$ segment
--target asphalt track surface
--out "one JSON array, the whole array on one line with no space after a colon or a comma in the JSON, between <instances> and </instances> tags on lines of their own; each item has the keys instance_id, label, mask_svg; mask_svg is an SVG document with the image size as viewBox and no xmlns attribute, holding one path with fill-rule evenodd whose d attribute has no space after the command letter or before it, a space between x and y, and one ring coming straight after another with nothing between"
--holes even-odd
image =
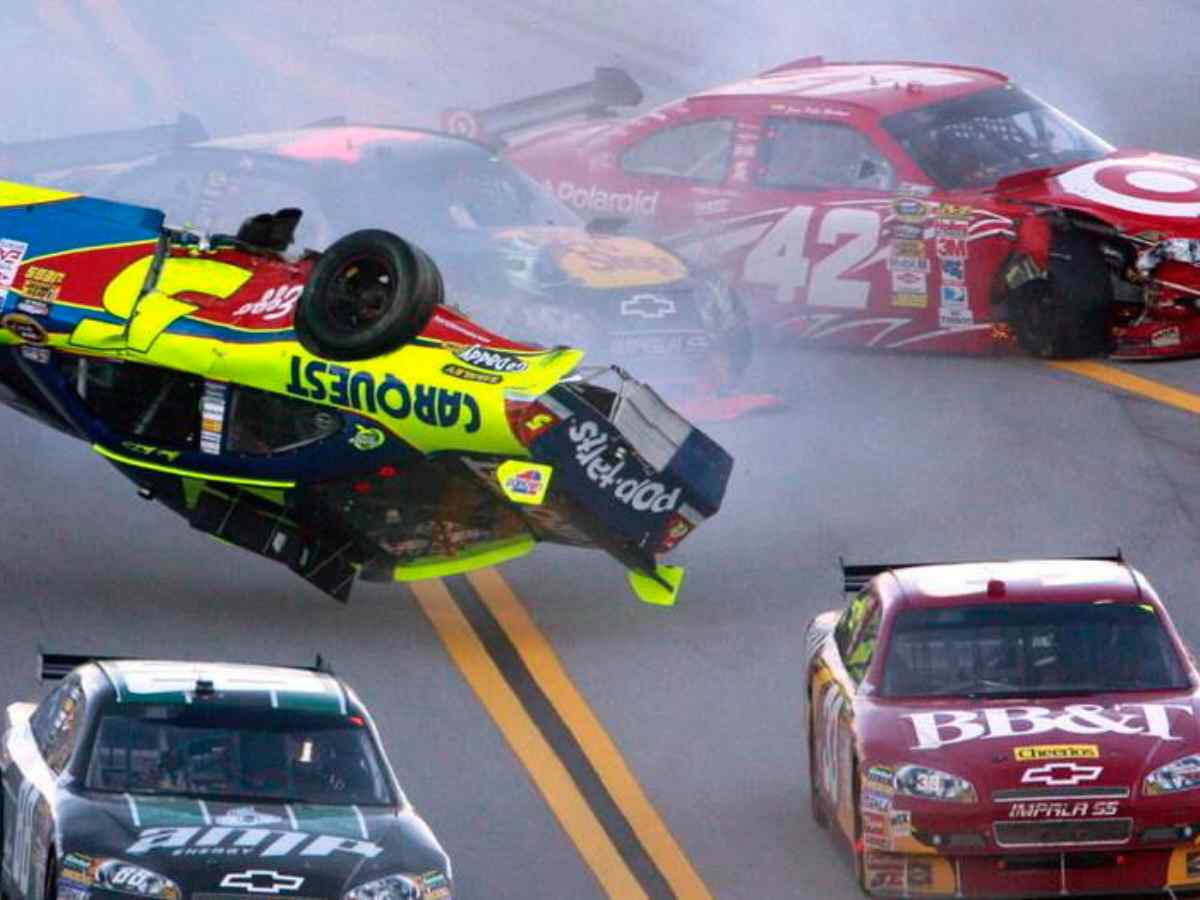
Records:
<instances>
[{"instance_id":1,"label":"asphalt track surface","mask_svg":"<svg viewBox=\"0 0 1200 900\"><path fill-rule=\"evenodd\" d=\"M37 650L303 663L322 653L372 708L401 781L454 858L458 896L472 898L849 898L858 896L848 866L808 817L801 652L805 625L816 612L839 605L837 558L860 562L1107 553L1118 547L1155 582L1187 638L1200 644L1196 549L1200 541L1200 361L1071 371L1023 358L980 359L800 352L760 357L754 379L789 400L786 412L709 429L738 459L726 505L677 555L689 570L680 604L668 611L634 602L618 567L598 555L548 548L495 574L407 588L360 584L347 608L328 600L280 568L210 541L161 508L144 502L96 455L5 410L0 411L0 547L0 703L39 696ZM695 3L670 46L645 39L644 12L615 3L611 15L551 13L549 3L477 5L455 0L392 27L338 36L368 60L399 49L457 60L439 70L438 94L474 89L473 101L503 100L500 88L478 88L500 71L538 87L529 66L509 72L504 59L541 54L544 79L575 80L594 62L624 62L662 93L736 74L731 65L774 61L730 53L715 60L703 52L734 4ZM1176 388L1178 393L1112 386L1114 370ZM349 78L325 86L365 106L371 103ZM443 26L469 22L450 42ZM426 85L411 83L411 94L428 100ZM308 78L298 54L293 78ZM738 28L763 24L745 13Z\"/></svg>"}]
</instances>

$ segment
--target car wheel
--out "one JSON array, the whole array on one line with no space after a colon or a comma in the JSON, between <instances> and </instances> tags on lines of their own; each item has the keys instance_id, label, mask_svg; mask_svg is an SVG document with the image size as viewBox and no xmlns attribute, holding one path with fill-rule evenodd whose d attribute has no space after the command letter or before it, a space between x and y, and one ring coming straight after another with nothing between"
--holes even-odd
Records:
<instances>
[{"instance_id":1,"label":"car wheel","mask_svg":"<svg viewBox=\"0 0 1200 900\"><path fill-rule=\"evenodd\" d=\"M825 829L829 827L830 822L828 813L821 799L819 792L815 745L815 732L813 716L810 711L809 720L808 759L809 765L810 801L812 818L819 827Z\"/></svg>"},{"instance_id":2,"label":"car wheel","mask_svg":"<svg viewBox=\"0 0 1200 900\"><path fill-rule=\"evenodd\" d=\"M1112 287L1106 263L1099 248L1091 238L1079 231L1063 231L1055 235L1047 278L1030 281L1017 290L1011 298L1015 331L1020 345L1032 355L1045 358L1073 358L1103 355L1110 351L1113 302Z\"/></svg>"},{"instance_id":3,"label":"car wheel","mask_svg":"<svg viewBox=\"0 0 1200 900\"><path fill-rule=\"evenodd\" d=\"M393 234L380 230L362 230L339 239L322 254L308 280L296 310L295 327L298 340L314 355L340 360L363 359L393 351L420 332L443 299L443 283L436 265L423 251Z\"/></svg>"},{"instance_id":4,"label":"car wheel","mask_svg":"<svg viewBox=\"0 0 1200 900\"><path fill-rule=\"evenodd\" d=\"M52 850L47 861L42 900L56 900L57 896L58 867L56 853Z\"/></svg>"}]
</instances>

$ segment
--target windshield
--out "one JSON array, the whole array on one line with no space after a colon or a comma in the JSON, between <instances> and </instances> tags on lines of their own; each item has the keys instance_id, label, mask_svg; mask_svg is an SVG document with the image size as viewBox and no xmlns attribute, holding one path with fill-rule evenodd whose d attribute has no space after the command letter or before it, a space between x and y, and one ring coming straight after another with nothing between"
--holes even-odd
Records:
<instances>
[{"instance_id":1,"label":"windshield","mask_svg":"<svg viewBox=\"0 0 1200 900\"><path fill-rule=\"evenodd\" d=\"M368 730L361 718L324 715L299 715L293 711L129 705L118 714L105 715L98 726L85 781L86 788L98 791L153 795L202 797L216 800L311 803L331 805L392 805L393 795Z\"/></svg>"},{"instance_id":2,"label":"windshield","mask_svg":"<svg viewBox=\"0 0 1200 900\"><path fill-rule=\"evenodd\" d=\"M1190 685L1167 633L1151 605L1099 601L1087 603L1005 604L906 610L897 614L884 664L883 696L1030 696L1079 693L1186 689Z\"/></svg>"},{"instance_id":3,"label":"windshield","mask_svg":"<svg viewBox=\"0 0 1200 900\"><path fill-rule=\"evenodd\" d=\"M882 124L928 175L946 189L988 187L1000 179L1023 171L1088 162L1105 156L1114 148L1058 110L1011 84L886 117Z\"/></svg>"},{"instance_id":4,"label":"windshield","mask_svg":"<svg viewBox=\"0 0 1200 900\"><path fill-rule=\"evenodd\" d=\"M356 165L342 171L347 183L339 193L339 227L346 229L362 227L386 227L422 240L422 235L439 232L449 237L476 230L522 226L558 226L581 227L581 219L533 181L504 161L477 152L417 157L402 155L383 146Z\"/></svg>"}]
</instances>

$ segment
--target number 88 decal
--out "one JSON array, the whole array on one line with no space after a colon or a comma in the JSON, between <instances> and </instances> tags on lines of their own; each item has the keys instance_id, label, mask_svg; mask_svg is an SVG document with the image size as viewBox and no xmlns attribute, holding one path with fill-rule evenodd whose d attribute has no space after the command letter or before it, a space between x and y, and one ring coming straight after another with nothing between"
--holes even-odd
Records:
<instances>
[{"instance_id":1,"label":"number 88 decal","mask_svg":"<svg viewBox=\"0 0 1200 900\"><path fill-rule=\"evenodd\" d=\"M1100 160L1077 167L1058 176L1059 185L1065 191L1095 202L1129 212L1147 215L1194 218L1200 215L1200 162L1179 157L1151 154L1139 157Z\"/></svg>"}]
</instances>

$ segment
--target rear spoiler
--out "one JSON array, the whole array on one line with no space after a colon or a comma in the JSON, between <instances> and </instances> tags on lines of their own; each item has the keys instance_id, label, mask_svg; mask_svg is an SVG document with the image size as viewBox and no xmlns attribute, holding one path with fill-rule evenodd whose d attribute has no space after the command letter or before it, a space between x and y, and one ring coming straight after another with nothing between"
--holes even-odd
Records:
<instances>
[{"instance_id":1,"label":"rear spoiler","mask_svg":"<svg viewBox=\"0 0 1200 900\"><path fill-rule=\"evenodd\" d=\"M847 565L844 560L838 559L843 575L843 593L857 593L863 590L871 579L878 575L892 570L912 567L942 565L951 565L969 561L960 560L956 561L895 563ZM1084 561L1100 561L1126 563L1119 548L1114 556L1070 556L1061 558Z\"/></svg>"},{"instance_id":2,"label":"rear spoiler","mask_svg":"<svg viewBox=\"0 0 1200 900\"><path fill-rule=\"evenodd\" d=\"M32 175L77 167L92 166L128 161L166 151L175 147L206 140L210 136L200 120L188 114L181 114L174 123L140 128L102 132L35 141L0 143L0 176L7 178L28 178Z\"/></svg>"},{"instance_id":3,"label":"rear spoiler","mask_svg":"<svg viewBox=\"0 0 1200 900\"><path fill-rule=\"evenodd\" d=\"M49 653L42 651L39 655L39 680L43 682L59 681L65 678L76 668L92 663L128 659L132 657L54 653ZM333 669L328 660L318 653L313 666L288 666L282 667L333 675Z\"/></svg>"},{"instance_id":4,"label":"rear spoiler","mask_svg":"<svg viewBox=\"0 0 1200 900\"><path fill-rule=\"evenodd\" d=\"M635 80L623 69L612 67L597 67L591 81L565 87L479 110L451 109L442 113L442 128L448 133L477 140L498 140L505 134L553 121L578 115L597 117L612 115L612 107L632 107L642 102L643 92Z\"/></svg>"}]
</instances>

